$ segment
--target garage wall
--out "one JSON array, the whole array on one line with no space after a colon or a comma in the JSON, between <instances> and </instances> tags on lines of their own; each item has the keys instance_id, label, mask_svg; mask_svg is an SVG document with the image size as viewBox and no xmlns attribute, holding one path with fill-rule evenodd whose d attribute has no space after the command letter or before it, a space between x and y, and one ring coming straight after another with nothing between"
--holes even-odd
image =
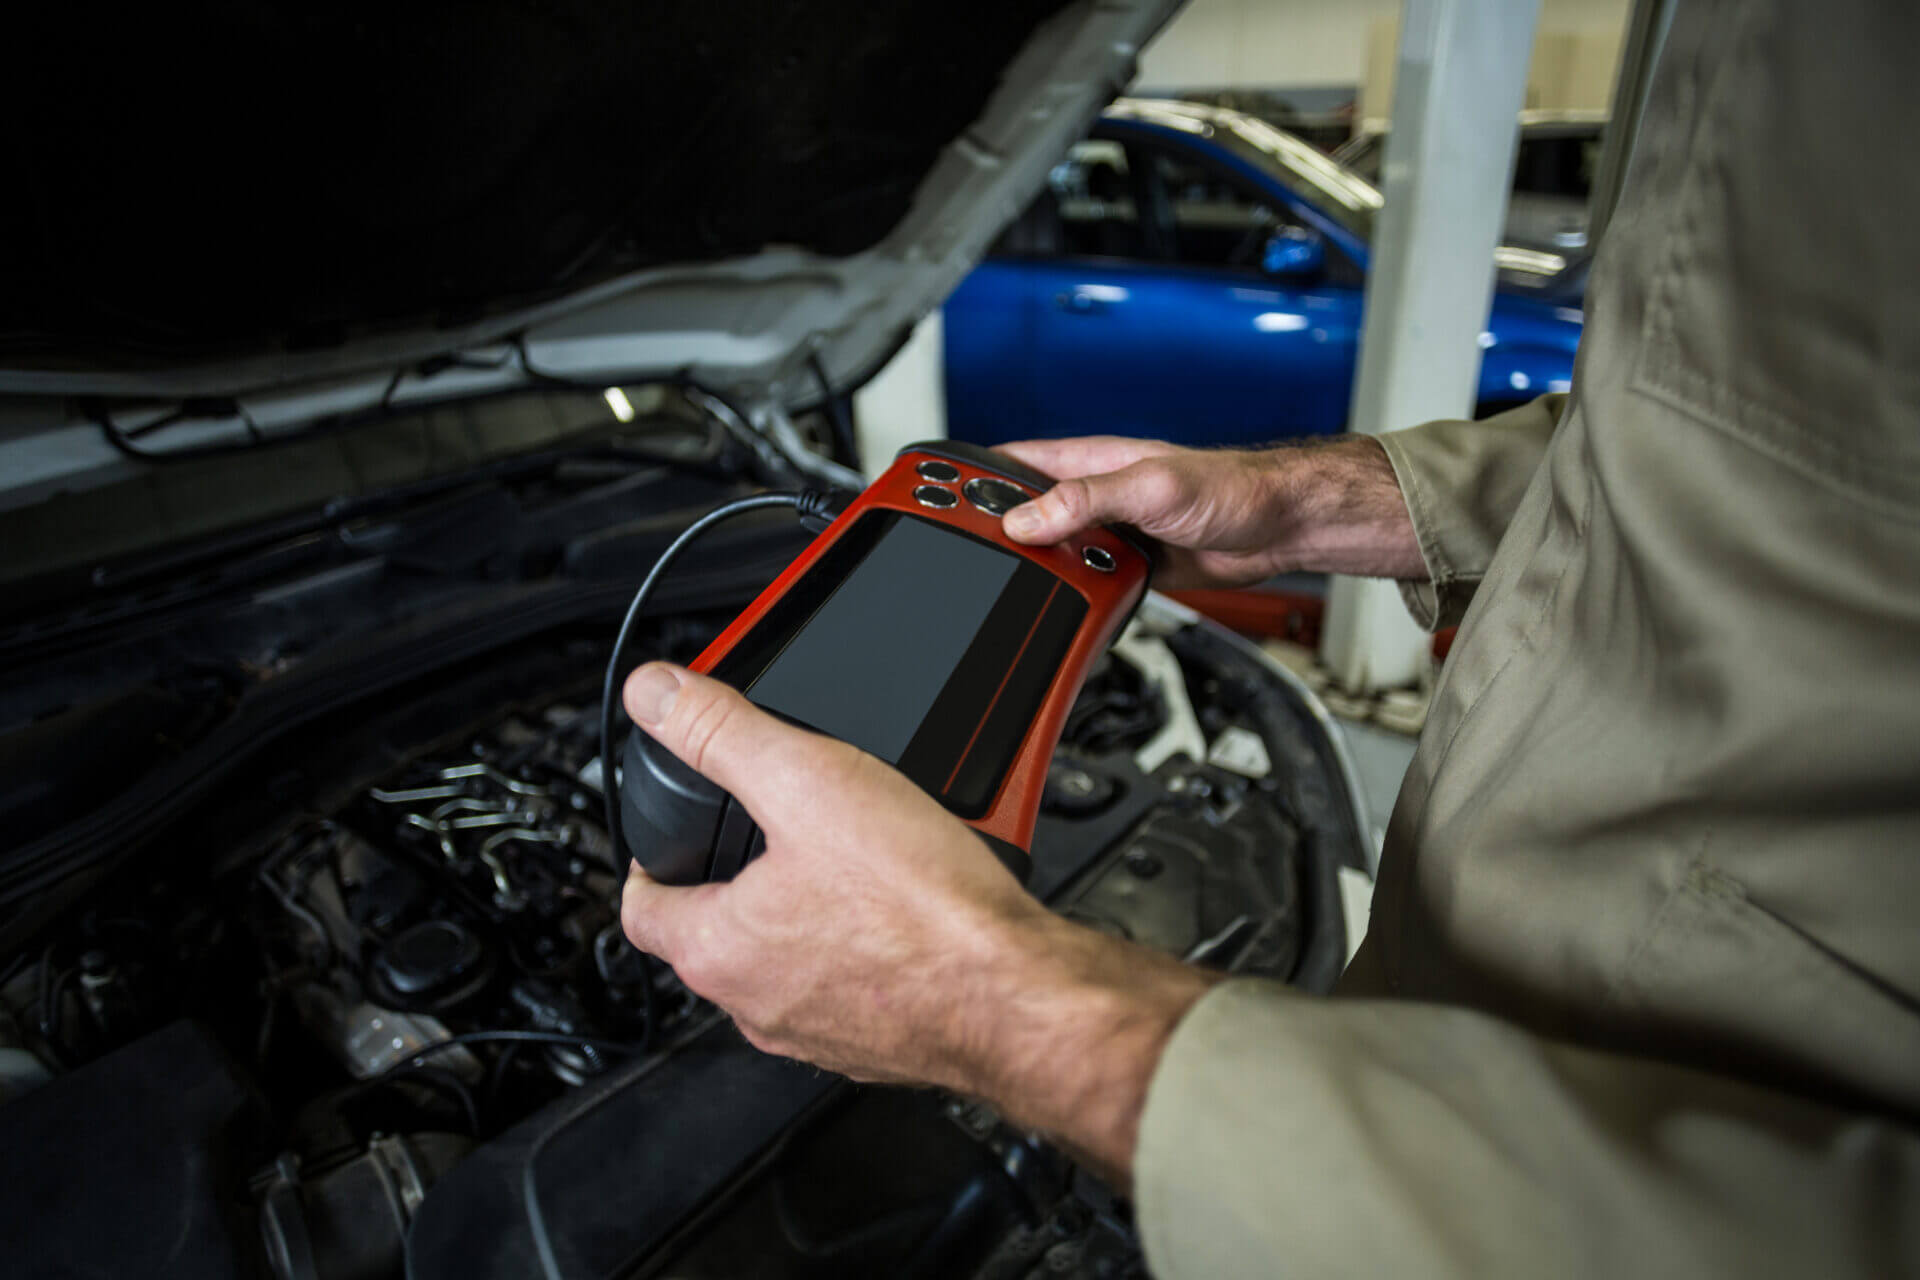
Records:
<instances>
[{"instance_id":1,"label":"garage wall","mask_svg":"<svg viewBox=\"0 0 1920 1280\"><path fill-rule=\"evenodd\" d=\"M1317 110L1349 96L1359 99L1360 116L1386 115L1401 0L1192 0L1144 52L1134 91L1146 93L1232 89L1307 90L1301 105ZM1528 104L1543 107L1605 107L1631 0L1543 0Z\"/></svg>"},{"instance_id":2,"label":"garage wall","mask_svg":"<svg viewBox=\"0 0 1920 1280\"><path fill-rule=\"evenodd\" d=\"M1354 88L1364 72L1370 26L1376 20L1397 21L1399 0L1191 0L1143 53L1136 92L1207 88Z\"/></svg>"},{"instance_id":3,"label":"garage wall","mask_svg":"<svg viewBox=\"0 0 1920 1280\"><path fill-rule=\"evenodd\" d=\"M936 309L918 324L906 345L852 398L862 470L869 478L878 476L906 444L947 437L943 352L943 313Z\"/></svg>"}]
</instances>

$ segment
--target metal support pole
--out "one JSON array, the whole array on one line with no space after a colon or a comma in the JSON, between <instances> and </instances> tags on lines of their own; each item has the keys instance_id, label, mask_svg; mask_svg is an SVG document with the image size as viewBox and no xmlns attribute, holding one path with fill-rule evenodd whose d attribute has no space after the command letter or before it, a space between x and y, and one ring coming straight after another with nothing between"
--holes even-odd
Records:
<instances>
[{"instance_id":1,"label":"metal support pole","mask_svg":"<svg viewBox=\"0 0 1920 1280\"><path fill-rule=\"evenodd\" d=\"M1492 301L1494 252L1500 241L1540 0L1405 0L1390 122L1382 172L1384 203L1370 250L1364 325L1352 415L1352 429L1374 435L1438 418L1470 417L1475 404L1483 332ZM1427 639L1411 622L1391 582L1339 578L1331 586L1321 658L1348 692L1374 692L1415 682L1426 661Z\"/></svg>"}]
</instances>

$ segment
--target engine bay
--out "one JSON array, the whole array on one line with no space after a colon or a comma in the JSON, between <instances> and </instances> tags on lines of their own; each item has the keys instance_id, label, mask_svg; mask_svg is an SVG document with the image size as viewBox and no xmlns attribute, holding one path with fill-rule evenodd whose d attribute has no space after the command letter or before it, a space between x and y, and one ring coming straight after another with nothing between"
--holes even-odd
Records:
<instances>
[{"instance_id":1,"label":"engine bay","mask_svg":"<svg viewBox=\"0 0 1920 1280\"><path fill-rule=\"evenodd\" d=\"M14 1258L92 1256L106 1269L245 1275L768 1275L1119 1276L1145 1274L1124 1204L1052 1146L964 1098L859 1086L750 1050L720 1013L627 943L616 919L623 869L602 825L592 634L544 636L507 656L458 668L383 707L346 706L254 762L140 871L80 904L30 949L5 959L0 989L0 1142L39 1153L36 1181L0 1196L41 1223ZM1324 734L1225 632L1145 610L1079 694L1047 781L1029 888L1067 916L1205 965L1327 990L1345 957L1334 868L1358 863L1360 843ZM71 1237L102 1193L141 1221L190 1223L173 1237ZM635 655L686 658L713 630L706 615L661 622Z\"/></svg>"}]
</instances>

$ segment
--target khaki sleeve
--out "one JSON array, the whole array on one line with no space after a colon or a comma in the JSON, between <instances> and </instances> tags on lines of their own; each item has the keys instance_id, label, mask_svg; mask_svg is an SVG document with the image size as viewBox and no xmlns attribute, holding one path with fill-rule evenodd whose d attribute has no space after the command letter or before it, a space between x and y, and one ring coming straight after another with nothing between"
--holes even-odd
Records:
<instances>
[{"instance_id":1,"label":"khaki sleeve","mask_svg":"<svg viewBox=\"0 0 1920 1280\"><path fill-rule=\"evenodd\" d=\"M1550 1044L1486 1015L1441 1006L1303 997L1275 984L1238 980L1218 986L1182 1020L1151 1082L1134 1163L1137 1204L1149 1265L1158 1280L1267 1276L1887 1276L1920 1272L1920 1133L1882 1118L1847 1113L1700 1072Z\"/></svg>"},{"instance_id":2,"label":"khaki sleeve","mask_svg":"<svg viewBox=\"0 0 1920 1280\"><path fill-rule=\"evenodd\" d=\"M1416 621L1429 630L1458 623L1546 449L1568 396L1554 393L1481 421L1443 420L1379 436L1405 497L1429 576L1427 581L1402 583L1403 596Z\"/></svg>"}]
</instances>

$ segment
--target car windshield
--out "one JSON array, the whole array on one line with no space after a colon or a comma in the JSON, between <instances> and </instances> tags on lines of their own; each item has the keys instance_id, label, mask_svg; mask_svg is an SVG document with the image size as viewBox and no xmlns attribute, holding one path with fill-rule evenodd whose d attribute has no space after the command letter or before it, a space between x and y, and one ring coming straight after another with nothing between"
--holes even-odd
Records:
<instances>
[{"instance_id":1,"label":"car windshield","mask_svg":"<svg viewBox=\"0 0 1920 1280\"><path fill-rule=\"evenodd\" d=\"M1581 133L1554 133L1531 134L1524 131L1519 141L1514 169L1513 190L1518 193L1563 197L1584 201L1589 198L1601 151L1601 140L1598 129Z\"/></svg>"},{"instance_id":2,"label":"car windshield","mask_svg":"<svg viewBox=\"0 0 1920 1280\"><path fill-rule=\"evenodd\" d=\"M1346 166L1370 182L1377 183L1379 179L1379 171L1384 149L1384 135L1380 133L1371 133L1339 149L1337 153Z\"/></svg>"},{"instance_id":3,"label":"car windshield","mask_svg":"<svg viewBox=\"0 0 1920 1280\"><path fill-rule=\"evenodd\" d=\"M1278 168L1280 179L1307 197L1323 212L1362 239L1371 239L1378 211L1384 203L1380 191L1371 182L1304 141L1256 118L1240 116L1230 118L1218 137L1250 160Z\"/></svg>"},{"instance_id":4,"label":"car windshield","mask_svg":"<svg viewBox=\"0 0 1920 1280\"><path fill-rule=\"evenodd\" d=\"M1588 199L1603 143L1599 125L1568 127L1523 128L1517 146L1512 185L1513 192ZM1371 132L1337 152L1348 169L1370 182L1377 183L1384 150L1385 134Z\"/></svg>"},{"instance_id":5,"label":"car windshield","mask_svg":"<svg viewBox=\"0 0 1920 1280\"><path fill-rule=\"evenodd\" d=\"M1230 117L1214 137L1252 163L1267 168L1276 178L1314 203L1322 212L1361 239L1371 242L1377 216L1384 202L1380 190L1357 171L1324 154L1302 140L1253 117ZM1567 259L1552 252L1503 244L1495 251L1496 264L1509 280L1535 287L1540 279L1554 277L1566 267ZM1381 149L1377 142L1370 152L1376 168Z\"/></svg>"}]
</instances>

